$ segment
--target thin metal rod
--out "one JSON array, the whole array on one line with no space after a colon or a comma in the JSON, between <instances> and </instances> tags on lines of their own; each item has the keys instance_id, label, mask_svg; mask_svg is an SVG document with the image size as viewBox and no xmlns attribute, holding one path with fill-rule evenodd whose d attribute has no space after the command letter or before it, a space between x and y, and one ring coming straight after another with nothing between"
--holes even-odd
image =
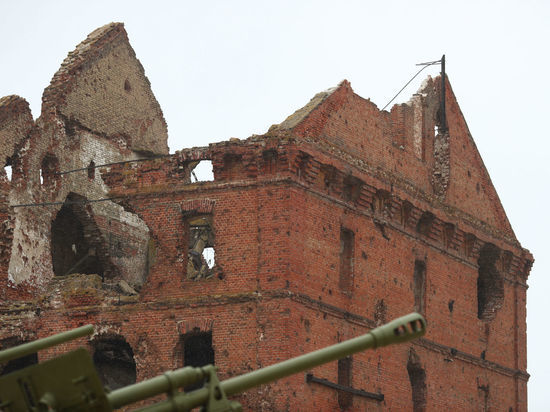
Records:
<instances>
[{"instance_id":1,"label":"thin metal rod","mask_svg":"<svg viewBox=\"0 0 550 412\"><path fill-rule=\"evenodd\" d=\"M426 68L433 65L441 63L441 60L436 61L417 64L417 66L422 65L423 67L407 82L391 100L380 110L383 111L398 97L398 96L425 68Z\"/></svg>"},{"instance_id":2,"label":"thin metal rod","mask_svg":"<svg viewBox=\"0 0 550 412\"><path fill-rule=\"evenodd\" d=\"M443 55L441 59L441 88L440 97L441 95L440 102L440 118L441 128L443 133L447 132L448 128L447 129L446 110L446 84L445 61L445 55Z\"/></svg>"}]
</instances>

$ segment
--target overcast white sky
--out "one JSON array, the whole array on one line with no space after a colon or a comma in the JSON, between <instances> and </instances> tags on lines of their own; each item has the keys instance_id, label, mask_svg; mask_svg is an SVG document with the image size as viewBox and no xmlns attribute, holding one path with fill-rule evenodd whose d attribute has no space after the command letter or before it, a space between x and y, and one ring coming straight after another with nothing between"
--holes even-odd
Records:
<instances>
[{"instance_id":1,"label":"overcast white sky","mask_svg":"<svg viewBox=\"0 0 550 412\"><path fill-rule=\"evenodd\" d=\"M145 70L168 123L170 151L263 132L303 105L317 92L335 85L344 78L350 81L355 92L383 107L416 71L415 63L439 59L444 52L447 58L447 72L472 134L520 242L534 254L536 261L529 280L528 305L528 340L529 404L531 411L547 410L550 403L550 356L545 339L550 338L547 320L550 284L547 274L550 268L546 244L550 222L548 207L550 144L547 126L549 86L547 77L550 42L550 1L515 1L259 1L48 1L0 0L0 96L16 94L29 100L35 118L39 116L42 92L68 53L94 29L112 21L124 22L132 45ZM425 75L437 75L440 67L434 66L427 69L396 101L404 102L416 91Z\"/></svg>"}]
</instances>

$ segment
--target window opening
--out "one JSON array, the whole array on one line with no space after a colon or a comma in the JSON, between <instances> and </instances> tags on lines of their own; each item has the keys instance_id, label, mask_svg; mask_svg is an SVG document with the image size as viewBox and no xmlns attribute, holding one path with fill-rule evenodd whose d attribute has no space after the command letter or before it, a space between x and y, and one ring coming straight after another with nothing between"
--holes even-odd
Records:
<instances>
[{"instance_id":1,"label":"window opening","mask_svg":"<svg viewBox=\"0 0 550 412\"><path fill-rule=\"evenodd\" d=\"M215 355L212 343L212 331L202 332L198 330L181 335L176 350L176 360L178 368L189 366L197 367L215 364ZM202 385L201 381L199 383L185 387L184 391L188 391L200 388Z\"/></svg>"},{"instance_id":2,"label":"window opening","mask_svg":"<svg viewBox=\"0 0 550 412\"><path fill-rule=\"evenodd\" d=\"M7 180L11 182L12 178L12 171L13 173L12 166L12 161L10 157L9 156L6 160L6 163L4 169L5 175L6 173Z\"/></svg>"},{"instance_id":3,"label":"window opening","mask_svg":"<svg viewBox=\"0 0 550 412\"><path fill-rule=\"evenodd\" d=\"M435 217L431 212L425 211L421 216L417 224L416 229L417 232L425 236L428 236L431 230Z\"/></svg>"},{"instance_id":4,"label":"window opening","mask_svg":"<svg viewBox=\"0 0 550 412\"><path fill-rule=\"evenodd\" d=\"M401 221L402 225L406 228L407 227L407 223L410 218L411 214L412 214L413 206L411 203L407 201L403 201L402 208Z\"/></svg>"},{"instance_id":5,"label":"window opening","mask_svg":"<svg viewBox=\"0 0 550 412\"><path fill-rule=\"evenodd\" d=\"M375 213L382 215L389 215L390 207L391 205L390 200L391 194L385 190L378 189L375 194L373 201L373 208Z\"/></svg>"},{"instance_id":6,"label":"window opening","mask_svg":"<svg viewBox=\"0 0 550 412\"><path fill-rule=\"evenodd\" d=\"M190 217L187 221L188 233L189 238L188 251L187 278L195 280L208 278L212 277L215 264L214 233L212 229L212 215Z\"/></svg>"},{"instance_id":7,"label":"window opening","mask_svg":"<svg viewBox=\"0 0 550 412\"><path fill-rule=\"evenodd\" d=\"M413 280L414 306L416 311L423 314L425 311L425 307L424 303L425 297L426 270L426 266L425 262L418 260L415 261Z\"/></svg>"},{"instance_id":8,"label":"window opening","mask_svg":"<svg viewBox=\"0 0 550 412\"><path fill-rule=\"evenodd\" d=\"M341 229L340 244L340 270L339 285L340 289L346 293L351 293L353 284L354 258L354 232L348 229L343 228Z\"/></svg>"},{"instance_id":9,"label":"window opening","mask_svg":"<svg viewBox=\"0 0 550 412\"><path fill-rule=\"evenodd\" d=\"M338 173L336 168L330 165L326 165L322 164L320 167L318 178L325 189L328 190L334 189L338 179Z\"/></svg>"},{"instance_id":10,"label":"window opening","mask_svg":"<svg viewBox=\"0 0 550 412\"><path fill-rule=\"evenodd\" d=\"M343 184L343 194L344 200L353 202L357 201L360 195L363 182L359 179L355 177L351 176L345 176Z\"/></svg>"},{"instance_id":11,"label":"window opening","mask_svg":"<svg viewBox=\"0 0 550 412\"><path fill-rule=\"evenodd\" d=\"M411 387L412 393L413 412L422 412L426 411L426 394L427 390L426 383L426 374L420 363L420 360L417 354L411 348L407 365L407 370Z\"/></svg>"},{"instance_id":12,"label":"window opening","mask_svg":"<svg viewBox=\"0 0 550 412\"><path fill-rule=\"evenodd\" d=\"M56 174L59 170L59 161L55 156L51 154L47 154L43 159L41 164L40 175L40 184L47 187L51 188L55 188L60 175Z\"/></svg>"},{"instance_id":13,"label":"window opening","mask_svg":"<svg viewBox=\"0 0 550 412\"><path fill-rule=\"evenodd\" d=\"M93 343L94 352L93 357L93 363L103 384L112 390L120 388L132 384L136 382L136 365L132 348L122 337L102 338Z\"/></svg>"},{"instance_id":14,"label":"window opening","mask_svg":"<svg viewBox=\"0 0 550 412\"><path fill-rule=\"evenodd\" d=\"M277 172L278 156L278 152L274 149L269 149L264 151L263 150L262 156L264 167L265 173L270 174L275 173Z\"/></svg>"},{"instance_id":15,"label":"window opening","mask_svg":"<svg viewBox=\"0 0 550 412\"><path fill-rule=\"evenodd\" d=\"M338 384L346 387L351 388L352 386L352 375L351 371L352 367L352 357L346 357L338 360ZM338 390L338 405L343 409L351 408L353 399L352 397L352 393L348 391Z\"/></svg>"},{"instance_id":16,"label":"window opening","mask_svg":"<svg viewBox=\"0 0 550 412\"><path fill-rule=\"evenodd\" d=\"M226 153L223 158L224 162L223 173L225 179L233 179L238 177L243 172L243 168L242 155L235 154L231 153Z\"/></svg>"},{"instance_id":17,"label":"window opening","mask_svg":"<svg viewBox=\"0 0 550 412\"><path fill-rule=\"evenodd\" d=\"M92 180L95 178L95 162L92 160L91 160L87 168L87 174L89 179Z\"/></svg>"},{"instance_id":18,"label":"window opening","mask_svg":"<svg viewBox=\"0 0 550 412\"><path fill-rule=\"evenodd\" d=\"M474 234L466 233L464 237L464 245L463 243L464 249L464 253L465 257L469 258L472 255L474 247L476 242L476 238Z\"/></svg>"},{"instance_id":19,"label":"window opening","mask_svg":"<svg viewBox=\"0 0 550 412\"><path fill-rule=\"evenodd\" d=\"M197 165L191 167L191 182L195 182L214 181L214 178L212 162L211 160L202 160L195 164Z\"/></svg>"},{"instance_id":20,"label":"window opening","mask_svg":"<svg viewBox=\"0 0 550 412\"><path fill-rule=\"evenodd\" d=\"M492 244L489 243L484 245L480 252L478 263L477 295L478 301L478 319L487 321L494 319L496 313L502 306L504 298L504 291L503 276L497 269L496 265L500 257L500 249Z\"/></svg>"},{"instance_id":21,"label":"window opening","mask_svg":"<svg viewBox=\"0 0 550 412\"><path fill-rule=\"evenodd\" d=\"M453 240L455 233L455 225L451 223L445 223L444 226L444 233L443 231L444 237L444 244L446 248L451 248L453 241Z\"/></svg>"},{"instance_id":22,"label":"window opening","mask_svg":"<svg viewBox=\"0 0 550 412\"><path fill-rule=\"evenodd\" d=\"M105 270L104 264L100 259L99 252L104 249L101 244L101 236L92 217L88 215L81 202L86 199L78 195L70 194L52 222L51 231L51 248L52 262L55 275L64 276L72 273L91 274L97 274L103 277Z\"/></svg>"}]
</instances>

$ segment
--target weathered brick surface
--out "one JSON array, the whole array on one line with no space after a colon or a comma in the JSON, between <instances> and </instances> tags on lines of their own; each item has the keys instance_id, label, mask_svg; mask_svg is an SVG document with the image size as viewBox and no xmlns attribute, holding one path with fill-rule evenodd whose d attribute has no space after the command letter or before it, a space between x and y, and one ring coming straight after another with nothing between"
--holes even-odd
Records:
<instances>
[{"instance_id":1,"label":"weathered brick surface","mask_svg":"<svg viewBox=\"0 0 550 412\"><path fill-rule=\"evenodd\" d=\"M224 379L356 336L391 319L420 308L428 320L428 335L413 343L352 355L350 387L384 396L384 400L352 395L350 410L526 410L526 335L525 314L526 282L533 259L515 237L456 102L450 84L446 84L447 126L439 121L440 78L428 80L410 102L381 113L374 104L354 94L348 81L315 96L310 103L264 135L184 150L166 156L140 162L143 142L151 143L151 153L165 154L165 133L153 127L144 133L127 127L129 119L162 119L134 54L122 62L130 49L121 25L108 25L95 32L72 53L46 92L42 116L9 156L14 160L14 179L6 184L1 276L2 286L0 345L33 339L88 323L96 325L94 337L40 353L42 360L82 343L93 350L101 339L123 339L131 349L138 381L178 366L182 356L179 338L189 332L211 332L215 361ZM245 393L239 398L248 410L339 410L338 390L307 380L303 373ZM190 231L189 218L208 216L214 240L215 265L204 278L188 279ZM55 250L62 250L76 261L82 247L93 249L92 269L85 273L54 273ZM149 90L126 110L119 107L120 80L129 75L134 69L141 89L131 77L131 90ZM214 181L195 183L190 171L202 160L212 161ZM310 370L314 377L337 383L339 379L335 362ZM93 80L115 78L117 85L106 82L103 91L93 87ZM101 100L114 101L107 116L96 108ZM73 245L54 240L51 234L66 231ZM422 279L414 274L417 265L426 269ZM343 269L351 278L342 280Z\"/></svg>"}]
</instances>

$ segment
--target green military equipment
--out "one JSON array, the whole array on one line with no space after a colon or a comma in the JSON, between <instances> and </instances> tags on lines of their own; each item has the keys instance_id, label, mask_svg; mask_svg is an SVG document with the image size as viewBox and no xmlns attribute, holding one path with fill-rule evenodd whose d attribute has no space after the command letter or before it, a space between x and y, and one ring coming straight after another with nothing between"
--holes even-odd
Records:
<instances>
[{"instance_id":1,"label":"green military equipment","mask_svg":"<svg viewBox=\"0 0 550 412\"><path fill-rule=\"evenodd\" d=\"M201 405L208 412L242 411L242 406L237 402L226 399L249 389L350 355L360 351L408 341L421 336L425 333L426 325L424 318L415 312L375 329L364 335L242 375L219 382L215 366L187 367L165 373L154 378L112 391L106 391L102 386L89 353L81 348L58 357L8 374L0 378L0 410L9 412L16 411L109 411L165 393L169 398L138 410L149 412L188 411ZM94 333L90 325L0 352L0 364L67 341ZM204 387L185 393L182 388L203 381Z\"/></svg>"}]
</instances>

